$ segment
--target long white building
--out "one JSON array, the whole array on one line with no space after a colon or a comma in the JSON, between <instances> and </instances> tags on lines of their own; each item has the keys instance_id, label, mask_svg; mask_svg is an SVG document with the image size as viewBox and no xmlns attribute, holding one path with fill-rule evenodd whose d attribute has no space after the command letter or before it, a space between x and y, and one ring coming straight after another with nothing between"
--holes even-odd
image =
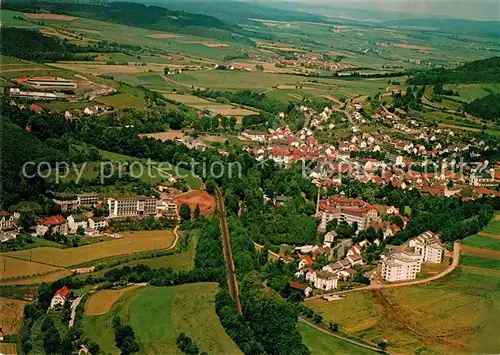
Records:
<instances>
[{"instance_id":1,"label":"long white building","mask_svg":"<svg viewBox=\"0 0 500 355\"><path fill-rule=\"evenodd\" d=\"M126 197L109 198L107 201L109 212L109 217L121 217L144 216L152 216L156 215L157 211L157 202L155 197L137 196L128 196Z\"/></svg>"}]
</instances>

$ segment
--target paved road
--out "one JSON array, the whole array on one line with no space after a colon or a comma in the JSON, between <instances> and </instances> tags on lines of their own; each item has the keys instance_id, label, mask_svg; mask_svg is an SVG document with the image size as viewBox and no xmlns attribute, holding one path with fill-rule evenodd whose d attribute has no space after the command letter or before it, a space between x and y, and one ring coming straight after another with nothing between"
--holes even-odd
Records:
<instances>
[{"instance_id":1,"label":"paved road","mask_svg":"<svg viewBox=\"0 0 500 355\"><path fill-rule=\"evenodd\" d=\"M367 349L380 353L389 353L386 351L387 352L382 352L379 348L365 344L349 338L341 336L341 335L331 332L328 331L312 323L301 317L299 317L298 321L304 323L309 326L314 328L326 334L336 338Z\"/></svg>"},{"instance_id":2,"label":"paved road","mask_svg":"<svg viewBox=\"0 0 500 355\"><path fill-rule=\"evenodd\" d=\"M226 267L227 278L228 280L229 292L235 303L238 313L242 316L242 311L241 304L239 298L239 294L237 281L236 274L230 241L229 231L228 230L226 213L223 198L222 193L219 187L216 187L217 201L218 208L220 212L220 223L223 245L223 250Z\"/></svg>"},{"instance_id":3,"label":"paved road","mask_svg":"<svg viewBox=\"0 0 500 355\"><path fill-rule=\"evenodd\" d=\"M459 241L454 243L453 258L453 262L447 269L436 275L425 279L421 279L403 283L393 284L376 284L374 283L368 286L358 288L350 290L340 291L326 294L318 295L307 298L307 300L312 299L317 299L326 296L342 294L354 292L359 291L365 291L382 289L389 288L405 287L419 284L423 284L442 278L450 273L458 266L460 257L460 245Z\"/></svg>"}]
</instances>

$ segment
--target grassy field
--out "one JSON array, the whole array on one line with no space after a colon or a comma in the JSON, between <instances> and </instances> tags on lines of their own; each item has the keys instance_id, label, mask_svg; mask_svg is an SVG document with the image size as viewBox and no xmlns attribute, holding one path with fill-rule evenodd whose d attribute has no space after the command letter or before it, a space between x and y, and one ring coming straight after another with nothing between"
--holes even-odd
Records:
<instances>
[{"instance_id":1,"label":"grassy field","mask_svg":"<svg viewBox=\"0 0 500 355\"><path fill-rule=\"evenodd\" d=\"M0 345L0 353L12 355L17 354L16 344L14 343L5 343L1 342Z\"/></svg>"},{"instance_id":2,"label":"grassy field","mask_svg":"<svg viewBox=\"0 0 500 355\"><path fill-rule=\"evenodd\" d=\"M85 314L89 316L93 316L102 315L108 313L116 301L124 294L140 286L130 286L121 289L113 290L102 290L97 292L90 295L85 305Z\"/></svg>"},{"instance_id":3,"label":"grassy field","mask_svg":"<svg viewBox=\"0 0 500 355\"><path fill-rule=\"evenodd\" d=\"M495 269L500 270L500 260L496 259L487 258L474 255L462 255L460 260L460 264L466 266L470 266L491 269Z\"/></svg>"},{"instance_id":4,"label":"grassy field","mask_svg":"<svg viewBox=\"0 0 500 355\"><path fill-rule=\"evenodd\" d=\"M227 116L246 116L256 114L259 112L243 108L238 107L230 104L225 104L207 100L191 95L167 94L163 95L168 99L176 101L198 110L208 110L215 114L219 114Z\"/></svg>"},{"instance_id":5,"label":"grassy field","mask_svg":"<svg viewBox=\"0 0 500 355\"><path fill-rule=\"evenodd\" d=\"M22 322L24 313L24 306L28 303L23 301L11 299L0 297L0 327L6 335L14 334L18 333L21 327Z\"/></svg>"},{"instance_id":6,"label":"grassy field","mask_svg":"<svg viewBox=\"0 0 500 355\"><path fill-rule=\"evenodd\" d=\"M31 250L31 260L45 264L49 264L42 266L54 265L66 267L81 264L100 259L127 254L142 252L150 250L164 249L170 247L174 239L173 231L165 230L161 231L151 231L131 232L121 233L123 238L115 240L102 242L69 249L62 249L50 247L42 247ZM5 255L20 259L29 260L30 256L30 251L5 252Z\"/></svg>"},{"instance_id":7,"label":"grassy field","mask_svg":"<svg viewBox=\"0 0 500 355\"><path fill-rule=\"evenodd\" d=\"M389 350L396 353L464 353L468 352L487 353L497 352L500 347L500 339L493 334L500 325L500 271L475 268L458 269L444 278L428 284L396 289L390 289L377 292L358 292L348 295L346 299L338 302L326 302L322 300L312 300L305 304L323 315L326 324L330 320L340 323L341 331L374 344L381 339L387 339L390 345Z\"/></svg>"},{"instance_id":8,"label":"grassy field","mask_svg":"<svg viewBox=\"0 0 500 355\"><path fill-rule=\"evenodd\" d=\"M481 231L483 232L498 235L500 235L500 220L493 220Z\"/></svg>"},{"instance_id":9,"label":"grassy field","mask_svg":"<svg viewBox=\"0 0 500 355\"><path fill-rule=\"evenodd\" d=\"M70 270L62 269L50 273L39 276L26 277L21 279L0 280L0 286L28 285L36 285L45 282L50 283L56 281L72 274ZM30 275L25 275L28 276Z\"/></svg>"},{"instance_id":10,"label":"grassy field","mask_svg":"<svg viewBox=\"0 0 500 355\"><path fill-rule=\"evenodd\" d=\"M34 255L36 254L36 250L49 249L47 248L43 247L30 250L22 251L18 252L23 254L21 258L14 254L15 257L7 257L9 252L0 255L0 273L1 279L13 278L32 275L32 276L49 273L60 269L57 267L36 262L34 257L31 259L34 261L30 261L30 252ZM50 247L50 249L54 249L62 252L62 249Z\"/></svg>"},{"instance_id":11,"label":"grassy field","mask_svg":"<svg viewBox=\"0 0 500 355\"><path fill-rule=\"evenodd\" d=\"M500 251L500 239L492 238L484 236L477 235L473 235L464 239L463 242L464 245L483 249L488 249L498 251Z\"/></svg>"},{"instance_id":12,"label":"grassy field","mask_svg":"<svg viewBox=\"0 0 500 355\"><path fill-rule=\"evenodd\" d=\"M211 354L237 354L241 353L234 343L225 332L220 323L214 309L215 294L218 286L213 283L199 283L168 287L150 287L140 288L125 294L117 301L108 313L100 316L84 316L83 323L84 334L96 340L101 347L102 352L112 354L119 354L114 344L114 337L110 325L113 316L118 315L133 327L141 347L141 354L178 353L175 341L178 334L183 331L198 345L201 351L205 351Z\"/></svg>"},{"instance_id":13,"label":"grassy field","mask_svg":"<svg viewBox=\"0 0 500 355\"><path fill-rule=\"evenodd\" d=\"M375 352L369 350L329 336L312 327L302 323L298 323L297 327L302 337L303 342L309 349L312 355L325 355L329 354L348 355L354 354L361 355L375 354Z\"/></svg>"}]
</instances>

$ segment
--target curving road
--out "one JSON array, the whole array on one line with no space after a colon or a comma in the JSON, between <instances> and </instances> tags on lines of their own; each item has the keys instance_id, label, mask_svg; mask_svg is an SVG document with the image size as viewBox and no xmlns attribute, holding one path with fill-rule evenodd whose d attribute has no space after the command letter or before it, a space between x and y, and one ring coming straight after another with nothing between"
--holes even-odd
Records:
<instances>
[{"instance_id":1,"label":"curving road","mask_svg":"<svg viewBox=\"0 0 500 355\"><path fill-rule=\"evenodd\" d=\"M401 283L395 284L371 284L367 286L354 289L350 290L340 291L326 294L318 295L307 298L307 300L313 299L317 299L322 297L353 292L360 291L378 290L379 289L392 288L403 287L420 284L424 284L438 279L442 278L450 273L459 265L460 253L460 243L455 241L453 252L453 262L447 269L436 275L425 279L421 279L408 282Z\"/></svg>"}]
</instances>

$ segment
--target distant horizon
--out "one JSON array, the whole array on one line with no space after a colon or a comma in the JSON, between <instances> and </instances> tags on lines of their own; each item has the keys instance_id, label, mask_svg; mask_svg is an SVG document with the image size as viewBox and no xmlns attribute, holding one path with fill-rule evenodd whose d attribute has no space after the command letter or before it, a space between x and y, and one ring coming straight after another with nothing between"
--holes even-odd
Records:
<instances>
[{"instance_id":1,"label":"distant horizon","mask_svg":"<svg viewBox=\"0 0 500 355\"><path fill-rule=\"evenodd\" d=\"M329 8L343 8L368 12L371 10L379 12L401 13L409 17L414 16L418 18L422 17L437 18L457 19L481 21L500 21L500 2L491 0L472 1L452 0L441 1L437 0L430 1L394 0L358 0L354 1L346 0L315 0L311 1L297 0L259 0L251 2L263 5L292 4L294 3L307 5L311 7L310 11L314 11L319 6L324 6L326 11ZM300 11L307 11L307 8L301 8Z\"/></svg>"}]
</instances>

